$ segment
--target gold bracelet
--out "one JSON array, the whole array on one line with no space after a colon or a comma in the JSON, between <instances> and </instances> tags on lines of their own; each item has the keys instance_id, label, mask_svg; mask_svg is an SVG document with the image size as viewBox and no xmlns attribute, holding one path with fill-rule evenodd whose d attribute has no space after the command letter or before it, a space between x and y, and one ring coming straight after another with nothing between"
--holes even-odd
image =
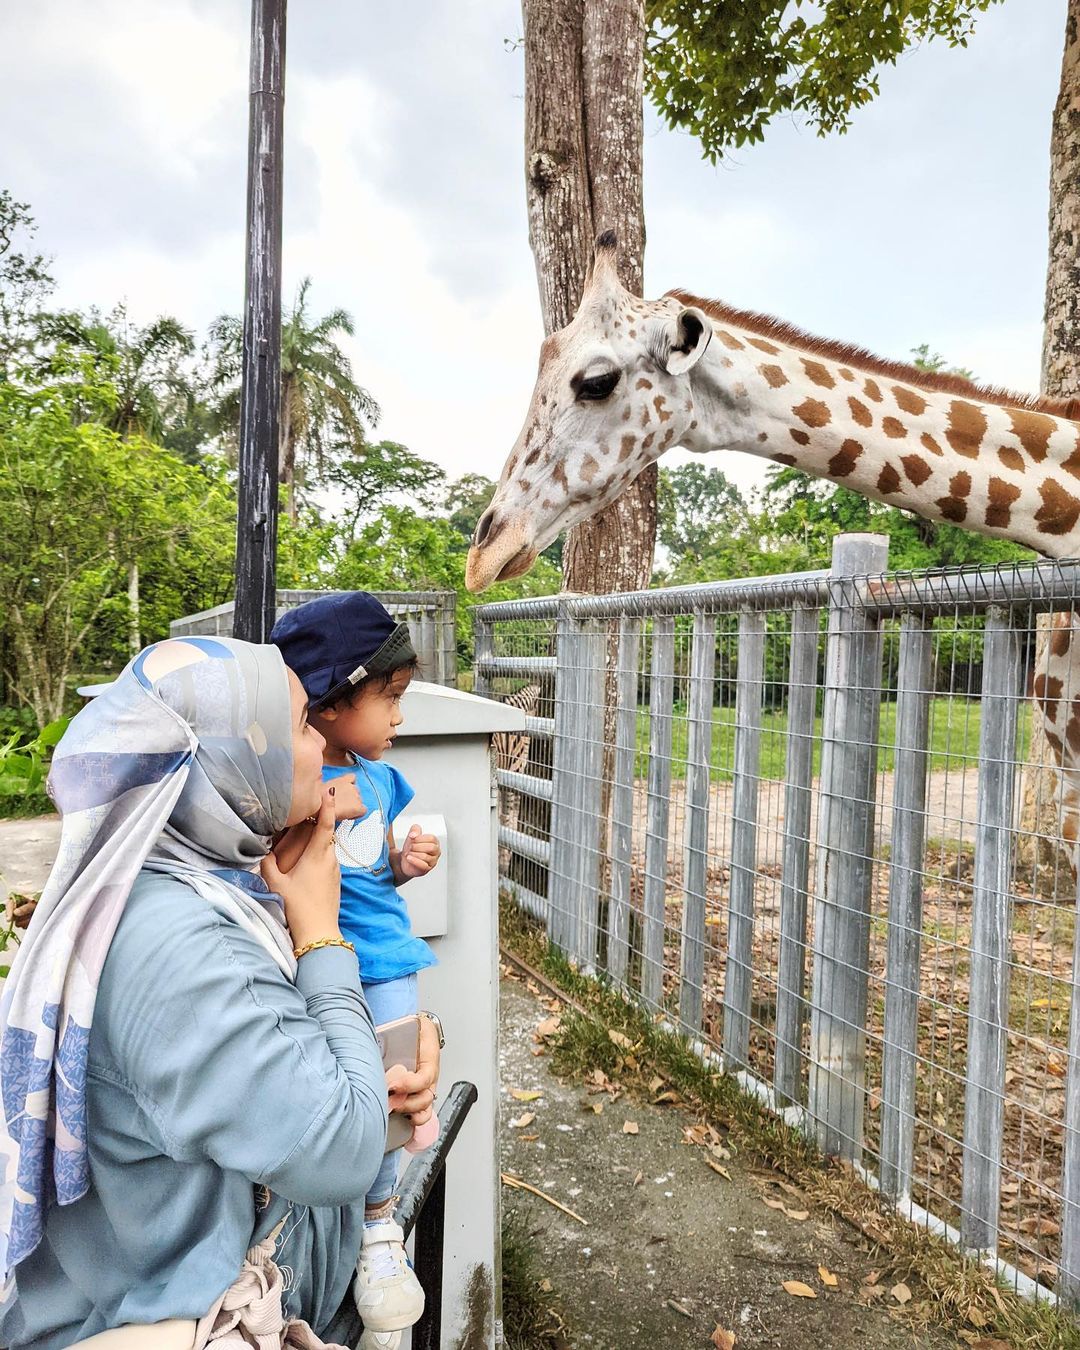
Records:
<instances>
[{"instance_id":1,"label":"gold bracelet","mask_svg":"<svg viewBox=\"0 0 1080 1350\"><path fill-rule=\"evenodd\" d=\"M294 956L297 960L307 953L323 948L333 946L339 946L347 949L355 954L354 944L340 937L331 937L312 941L294 950Z\"/></svg>"}]
</instances>

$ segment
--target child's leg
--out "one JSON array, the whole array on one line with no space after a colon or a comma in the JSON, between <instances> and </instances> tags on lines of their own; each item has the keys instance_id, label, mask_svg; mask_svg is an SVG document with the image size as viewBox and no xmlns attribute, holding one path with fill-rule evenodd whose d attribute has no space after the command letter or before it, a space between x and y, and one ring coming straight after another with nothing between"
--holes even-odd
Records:
<instances>
[{"instance_id":1,"label":"child's leg","mask_svg":"<svg viewBox=\"0 0 1080 1350\"><path fill-rule=\"evenodd\" d=\"M375 1025L380 1025L417 1012L417 980L415 974L394 980L363 986ZM377 1219L391 1215L397 1180L400 1149L385 1155L379 1171L366 1199L365 1219Z\"/></svg>"}]
</instances>

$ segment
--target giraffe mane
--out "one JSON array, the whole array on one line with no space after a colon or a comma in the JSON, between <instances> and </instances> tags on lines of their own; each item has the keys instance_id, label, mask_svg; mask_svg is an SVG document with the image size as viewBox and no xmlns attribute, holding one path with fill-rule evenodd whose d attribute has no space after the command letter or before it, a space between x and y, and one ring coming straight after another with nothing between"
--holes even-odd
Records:
<instances>
[{"instance_id":1,"label":"giraffe mane","mask_svg":"<svg viewBox=\"0 0 1080 1350\"><path fill-rule=\"evenodd\" d=\"M1069 420L1080 420L1080 398L1066 399L1018 393L1001 387L981 385L957 375L922 370L908 363L882 358L856 344L815 336L791 323L766 314L741 309L676 288L666 293L665 298L673 298L686 305L698 307L711 317L811 354L836 360L866 373L904 382L926 390L957 394L971 399L1002 406L1041 412Z\"/></svg>"}]
</instances>

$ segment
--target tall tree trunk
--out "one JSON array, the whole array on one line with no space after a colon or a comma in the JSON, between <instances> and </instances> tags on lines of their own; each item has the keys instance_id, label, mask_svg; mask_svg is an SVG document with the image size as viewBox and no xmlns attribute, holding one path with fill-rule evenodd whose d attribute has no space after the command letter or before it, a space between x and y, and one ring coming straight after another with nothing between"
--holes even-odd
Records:
<instances>
[{"instance_id":1,"label":"tall tree trunk","mask_svg":"<svg viewBox=\"0 0 1080 1350\"><path fill-rule=\"evenodd\" d=\"M138 561L134 559L129 566L128 585L128 605L129 653L133 656L137 655L142 647L140 631L141 622L140 605L140 578Z\"/></svg>"},{"instance_id":2,"label":"tall tree trunk","mask_svg":"<svg viewBox=\"0 0 1080 1350\"><path fill-rule=\"evenodd\" d=\"M285 377L282 382L281 407L279 429L279 481L285 487L286 497L286 512L290 520L295 524L297 517L295 486L296 436L292 415L293 390L290 383L290 377Z\"/></svg>"},{"instance_id":3,"label":"tall tree trunk","mask_svg":"<svg viewBox=\"0 0 1080 1350\"><path fill-rule=\"evenodd\" d=\"M526 79L526 174L530 238L536 265L546 334L568 324L580 300L596 234L611 227L618 233L620 274L629 291L643 293L644 218L642 201L643 75L644 12L641 0L523 0ZM563 578L567 590L593 592L643 588L650 579L656 528L656 469L647 468L614 505L570 532L564 551Z\"/></svg>"},{"instance_id":4,"label":"tall tree trunk","mask_svg":"<svg viewBox=\"0 0 1080 1350\"><path fill-rule=\"evenodd\" d=\"M1042 371L1042 392L1059 397L1080 397L1080 0L1068 0L1060 90L1053 114L1050 153L1049 251L1045 302ZM1061 812L1053 767L1055 760L1044 731L1040 708L1034 703L1030 752L1023 776L1022 837L1028 862L1052 867L1050 882L1054 895L1069 884L1069 862L1061 846ZM1039 619L1035 671L1045 669L1049 630L1049 615ZM1074 681L1071 697L1080 696L1080 681Z\"/></svg>"}]
</instances>

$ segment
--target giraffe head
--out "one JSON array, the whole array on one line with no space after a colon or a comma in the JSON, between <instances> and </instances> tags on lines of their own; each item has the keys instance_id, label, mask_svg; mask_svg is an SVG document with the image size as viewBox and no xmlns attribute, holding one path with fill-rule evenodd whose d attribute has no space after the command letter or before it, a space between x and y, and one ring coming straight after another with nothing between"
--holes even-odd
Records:
<instances>
[{"instance_id":1,"label":"giraffe head","mask_svg":"<svg viewBox=\"0 0 1080 1350\"><path fill-rule=\"evenodd\" d=\"M697 425L688 373L705 352L714 330L704 311L684 305L674 297L648 303L624 290L616 271L616 236L610 231L599 236L580 306L570 324L543 341L539 369L525 424L507 460L496 493L478 525L468 559L466 583L473 592L527 572L540 552L562 532L610 504L647 465L689 435Z\"/></svg>"}]
</instances>

